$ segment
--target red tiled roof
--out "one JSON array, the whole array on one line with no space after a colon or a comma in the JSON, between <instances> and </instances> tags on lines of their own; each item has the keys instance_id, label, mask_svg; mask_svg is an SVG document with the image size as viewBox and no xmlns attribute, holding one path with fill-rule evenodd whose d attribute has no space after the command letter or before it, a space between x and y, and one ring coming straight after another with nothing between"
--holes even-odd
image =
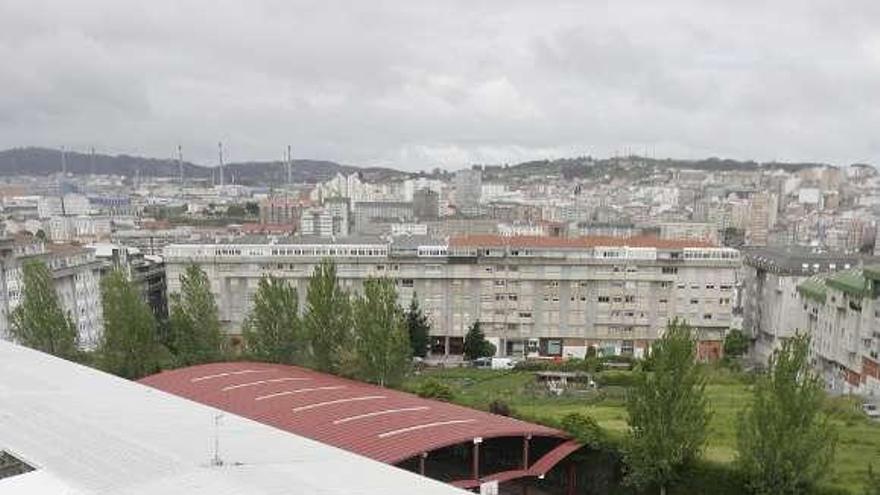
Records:
<instances>
[{"instance_id":1,"label":"red tiled roof","mask_svg":"<svg viewBox=\"0 0 880 495\"><path fill-rule=\"evenodd\" d=\"M693 247L716 247L712 243L700 240L680 239L663 239L653 236L616 237L608 236L593 236L569 238L565 238L534 236L504 236L487 234L452 237L449 242L450 247L502 247L506 246L528 248L555 248L580 249L598 247L649 247L665 249L677 249Z\"/></svg>"},{"instance_id":2,"label":"red tiled roof","mask_svg":"<svg viewBox=\"0 0 880 495\"><path fill-rule=\"evenodd\" d=\"M164 372L139 380L143 384L300 435L387 463L394 464L432 450L472 440L476 438L517 437L525 436L558 438L565 446L566 434L555 429L442 402L425 399L405 393L292 366L244 362L208 364Z\"/></svg>"}]
</instances>

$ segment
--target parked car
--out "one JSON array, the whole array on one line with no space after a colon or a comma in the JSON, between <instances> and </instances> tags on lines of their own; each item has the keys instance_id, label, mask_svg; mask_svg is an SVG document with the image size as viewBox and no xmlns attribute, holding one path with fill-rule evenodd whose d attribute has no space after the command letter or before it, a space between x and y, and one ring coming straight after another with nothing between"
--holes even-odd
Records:
<instances>
[{"instance_id":1,"label":"parked car","mask_svg":"<svg viewBox=\"0 0 880 495\"><path fill-rule=\"evenodd\" d=\"M485 369L514 369L516 362L514 358L490 357L483 357L477 359L472 362L473 367Z\"/></svg>"},{"instance_id":2,"label":"parked car","mask_svg":"<svg viewBox=\"0 0 880 495\"><path fill-rule=\"evenodd\" d=\"M867 416L872 419L880 420L880 408L877 404L869 403L865 403L862 407Z\"/></svg>"}]
</instances>

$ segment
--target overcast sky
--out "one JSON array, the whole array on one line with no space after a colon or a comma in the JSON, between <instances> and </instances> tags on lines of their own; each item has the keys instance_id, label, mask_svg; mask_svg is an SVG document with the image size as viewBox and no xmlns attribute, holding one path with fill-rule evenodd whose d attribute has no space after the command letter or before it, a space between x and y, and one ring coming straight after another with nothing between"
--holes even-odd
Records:
<instances>
[{"instance_id":1,"label":"overcast sky","mask_svg":"<svg viewBox=\"0 0 880 495\"><path fill-rule=\"evenodd\" d=\"M223 140L231 161L280 159L288 142L298 158L319 158L359 165L389 165L410 170L580 155L606 156L628 151L675 157L718 156L764 160L821 160L839 164L880 159L880 2L875 0L781 1L549 1L489 0L444 1L137 0L3 0L0 4L0 148L33 145L166 157L181 143L186 158L209 165L216 161L216 141Z\"/></svg>"}]
</instances>

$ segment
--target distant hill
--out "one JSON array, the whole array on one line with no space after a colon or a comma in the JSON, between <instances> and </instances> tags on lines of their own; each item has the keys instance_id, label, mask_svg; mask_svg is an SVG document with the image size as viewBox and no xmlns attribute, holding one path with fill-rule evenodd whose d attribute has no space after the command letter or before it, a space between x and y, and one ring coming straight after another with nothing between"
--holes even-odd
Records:
<instances>
[{"instance_id":1,"label":"distant hill","mask_svg":"<svg viewBox=\"0 0 880 495\"><path fill-rule=\"evenodd\" d=\"M589 157L566 158L525 162L513 165L491 165L483 166L483 175L485 180L501 180L534 176L551 176L560 175L566 178L583 178L600 177L607 174L634 177L645 175L652 171L674 169L688 169L710 171L732 171L781 170L792 172L811 168L833 166L825 163L801 162L796 163L743 161L730 159L710 158L697 160L665 159L657 159L634 156L629 157L597 159Z\"/></svg>"},{"instance_id":2,"label":"distant hill","mask_svg":"<svg viewBox=\"0 0 880 495\"><path fill-rule=\"evenodd\" d=\"M122 155L89 154L69 151L63 154L67 172L75 174L110 174L132 177L139 173L143 177L176 177L180 174L176 160ZM62 152L56 149L28 147L0 151L0 176L21 175L43 176L60 172L62 168ZM325 181L340 173L346 174L361 173L365 180L372 181L408 177L407 173L385 168L361 168L339 164L331 161L309 160L293 160L293 181L298 182L314 182ZM225 170L227 184L233 180L237 183L254 185L283 183L286 179L286 170L282 161L270 162L244 162L227 164ZM184 161L183 165L185 177L210 179L217 169Z\"/></svg>"},{"instance_id":3,"label":"distant hill","mask_svg":"<svg viewBox=\"0 0 880 495\"><path fill-rule=\"evenodd\" d=\"M653 170L674 169L692 169L712 171L756 170L760 169L793 171L829 165L821 163L789 163L744 161L715 158L697 160L657 159L633 156L621 158L596 159L589 157L579 157L527 162L511 165L486 165L482 167L485 180L503 180L534 176L562 176L566 178L585 178L624 173L637 176ZM132 177L138 173L143 177L178 177L178 166L175 160L122 155L89 154L70 151L65 153L67 172L75 174L112 174ZM382 167L360 167L319 160L293 160L293 181L301 183L314 183L328 180L339 173L346 174L359 173L367 182L376 182L419 175ZM25 147L0 151L0 176L19 175L43 176L60 172L62 167L62 152L56 149ZM266 162L241 162L226 164L226 182L253 185L280 184L287 180L284 163L279 161ZM185 177L209 179L217 169L188 162L183 162ZM445 171L439 171L441 177L449 177ZM433 172L426 176L438 176Z\"/></svg>"}]
</instances>

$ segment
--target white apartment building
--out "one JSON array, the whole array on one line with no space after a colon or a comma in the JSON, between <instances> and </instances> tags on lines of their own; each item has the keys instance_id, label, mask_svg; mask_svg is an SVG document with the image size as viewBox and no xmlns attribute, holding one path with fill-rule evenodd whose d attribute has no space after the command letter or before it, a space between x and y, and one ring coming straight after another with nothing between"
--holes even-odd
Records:
<instances>
[{"instance_id":1,"label":"white apartment building","mask_svg":"<svg viewBox=\"0 0 880 495\"><path fill-rule=\"evenodd\" d=\"M84 242L96 242L109 239L112 229L112 223L110 217L102 216L58 216L50 218L46 221L48 236L54 242L69 242L73 241Z\"/></svg>"},{"instance_id":2,"label":"white apartment building","mask_svg":"<svg viewBox=\"0 0 880 495\"><path fill-rule=\"evenodd\" d=\"M85 348L92 348L97 344L103 329L100 289L100 273L101 263L95 259L92 251L78 246L66 244L49 244L33 241L2 239L0 243L0 284L0 336L8 339L9 315L21 302L23 287L23 276L22 267L31 260L39 260L44 262L52 272L58 297L63 308L69 314L77 328L81 346Z\"/></svg>"},{"instance_id":3,"label":"white apartment building","mask_svg":"<svg viewBox=\"0 0 880 495\"><path fill-rule=\"evenodd\" d=\"M802 283L798 289L807 321L807 330L812 337L811 348L814 365L824 378L827 389L833 393L853 393L874 398L880 398L880 265L873 265L859 269L846 270L826 276L816 276Z\"/></svg>"},{"instance_id":4,"label":"white apartment building","mask_svg":"<svg viewBox=\"0 0 880 495\"><path fill-rule=\"evenodd\" d=\"M700 354L707 360L720 355L722 340L731 323L740 257L736 249L713 247L697 241L673 241L654 238L589 238L505 237L494 235L452 237L448 242L400 239L391 244L375 239L350 239L341 240L293 238L218 244L176 244L165 249L169 293L180 292L179 276L191 262L200 265L208 275L227 332L238 334L262 275L270 274L288 279L298 290L303 308L309 276L322 258L334 259L342 286L356 292L366 277L391 277L396 281L402 306L416 295L430 320L433 355L461 355L464 334L476 320L494 343L500 355L584 356L590 346L603 353L642 355L653 340L662 334L668 320L678 317L695 326L701 339Z\"/></svg>"},{"instance_id":5,"label":"white apartment building","mask_svg":"<svg viewBox=\"0 0 880 495\"><path fill-rule=\"evenodd\" d=\"M807 329L807 319L797 287L812 276L856 267L864 263L871 263L880 259L842 253L814 252L805 248L790 247L786 248L748 248L743 251L742 297L741 304L743 311L743 329L753 342L751 357L756 364L766 365L772 352L780 347L783 341Z\"/></svg>"},{"instance_id":6,"label":"white apartment building","mask_svg":"<svg viewBox=\"0 0 880 495\"><path fill-rule=\"evenodd\" d=\"M62 197L52 196L46 196L40 197L37 207L39 218L48 218L63 215L86 215L90 213L91 206L89 200L86 196L79 194L67 194Z\"/></svg>"}]
</instances>

